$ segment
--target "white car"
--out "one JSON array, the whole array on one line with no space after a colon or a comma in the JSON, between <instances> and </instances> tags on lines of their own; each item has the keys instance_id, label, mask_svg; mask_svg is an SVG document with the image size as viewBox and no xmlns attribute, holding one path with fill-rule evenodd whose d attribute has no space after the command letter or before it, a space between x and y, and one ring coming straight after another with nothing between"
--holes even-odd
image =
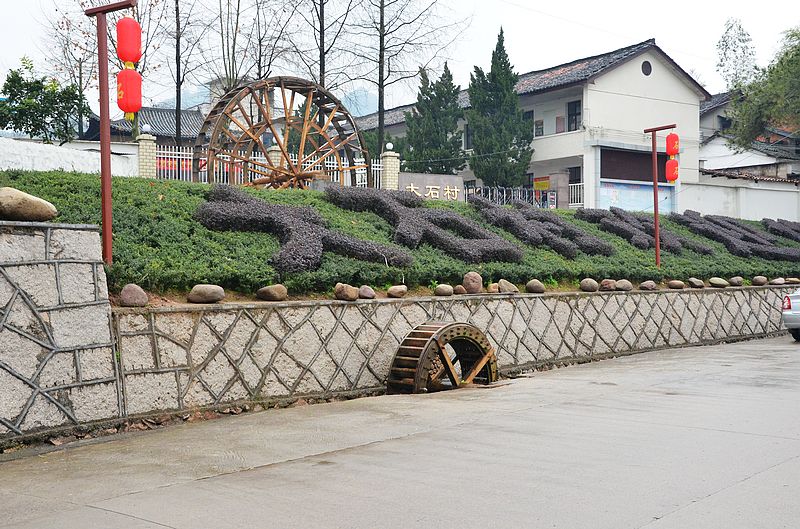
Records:
<instances>
[{"instance_id":1,"label":"white car","mask_svg":"<svg viewBox=\"0 0 800 529\"><path fill-rule=\"evenodd\" d=\"M782 309L782 321L784 325L796 341L800 342L800 289L784 297Z\"/></svg>"}]
</instances>

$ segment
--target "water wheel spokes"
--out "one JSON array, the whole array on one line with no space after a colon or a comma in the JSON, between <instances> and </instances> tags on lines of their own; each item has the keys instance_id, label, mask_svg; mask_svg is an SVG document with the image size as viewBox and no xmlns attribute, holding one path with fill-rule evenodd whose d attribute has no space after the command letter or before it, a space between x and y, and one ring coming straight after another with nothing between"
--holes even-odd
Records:
<instances>
[{"instance_id":1,"label":"water wheel spokes","mask_svg":"<svg viewBox=\"0 0 800 529\"><path fill-rule=\"evenodd\" d=\"M428 322L414 328L400 345L392 363L387 381L387 393L422 393L457 388L471 383L488 384L497 380L497 362L494 350L485 335L475 326L465 323L443 322Z\"/></svg>"},{"instance_id":2,"label":"water wheel spokes","mask_svg":"<svg viewBox=\"0 0 800 529\"><path fill-rule=\"evenodd\" d=\"M345 185L372 185L369 155L364 146L363 138L352 117L337 98L315 83L292 77L277 77L261 80L237 88L224 95L209 114L201 129L194 151L193 179L244 185L262 185L274 188L305 187L314 179L326 179ZM207 175L206 179L200 178L201 171Z\"/></svg>"}]
</instances>

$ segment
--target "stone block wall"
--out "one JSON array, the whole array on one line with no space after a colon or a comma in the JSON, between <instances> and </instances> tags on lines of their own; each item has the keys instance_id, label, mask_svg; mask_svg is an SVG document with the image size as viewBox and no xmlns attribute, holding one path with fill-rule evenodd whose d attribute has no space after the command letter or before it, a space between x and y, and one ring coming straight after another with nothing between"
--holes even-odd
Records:
<instances>
[{"instance_id":1,"label":"stone block wall","mask_svg":"<svg viewBox=\"0 0 800 529\"><path fill-rule=\"evenodd\" d=\"M225 405L237 401L262 401L369 391L383 388L396 347L413 327L428 320L467 321L482 329L496 349L501 372L565 362L582 361L661 348L769 335L780 330L781 299L792 287L757 287L679 291L455 296L447 298L386 299L351 302L321 301L228 304L130 309L110 307L97 227L50 224L0 222L0 445L28 436L98 421L119 421L133 416Z\"/></svg>"},{"instance_id":2,"label":"stone block wall","mask_svg":"<svg viewBox=\"0 0 800 529\"><path fill-rule=\"evenodd\" d=\"M38 223L0 222L0 437L17 435L30 431L120 416L120 407L117 372L111 329L111 313L105 275L100 253L100 236L97 227Z\"/></svg>"}]
</instances>

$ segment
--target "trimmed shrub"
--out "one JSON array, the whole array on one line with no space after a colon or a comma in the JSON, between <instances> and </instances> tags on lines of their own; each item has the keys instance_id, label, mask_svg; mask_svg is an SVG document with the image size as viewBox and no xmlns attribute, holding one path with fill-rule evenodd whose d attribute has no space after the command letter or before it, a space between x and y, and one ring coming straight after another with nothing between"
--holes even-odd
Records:
<instances>
[{"instance_id":1,"label":"trimmed shrub","mask_svg":"<svg viewBox=\"0 0 800 529\"><path fill-rule=\"evenodd\" d=\"M395 229L394 239L396 243L414 249L424 242L442 250L449 255L469 263L479 263L489 261L519 262L522 258L522 251L512 243L489 231L470 220L452 211L421 207L425 204L420 198L411 193L398 191L388 192L378 189L329 186L325 192L326 199L337 206L354 211L372 211L390 223Z\"/></svg>"},{"instance_id":2,"label":"trimmed shrub","mask_svg":"<svg viewBox=\"0 0 800 529\"><path fill-rule=\"evenodd\" d=\"M412 261L411 256L399 249L359 239L328 229L317 212L311 208L269 204L238 189L228 186L214 186L208 194L206 203L202 204L195 213L196 220L209 229L223 231L260 231L274 234L281 240L281 250L272 258L272 264L280 273L294 273L315 270L320 267L324 250L361 260L386 263L391 266L409 266Z\"/></svg>"}]
</instances>

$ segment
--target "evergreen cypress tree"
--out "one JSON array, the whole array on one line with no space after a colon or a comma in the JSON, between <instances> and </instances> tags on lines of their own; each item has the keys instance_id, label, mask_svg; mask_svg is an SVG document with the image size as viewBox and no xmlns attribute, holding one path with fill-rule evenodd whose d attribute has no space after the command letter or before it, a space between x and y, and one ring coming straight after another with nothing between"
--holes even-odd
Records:
<instances>
[{"instance_id":1,"label":"evergreen cypress tree","mask_svg":"<svg viewBox=\"0 0 800 529\"><path fill-rule=\"evenodd\" d=\"M468 89L471 107L466 114L467 120L473 134L473 153L470 159L470 166L477 177L483 180L485 185L518 186L525 183L525 175L533 152L530 146L533 136L532 124L524 118L515 89L518 76L514 71L504 46L504 34L501 28L492 58L490 71L487 76L482 69L476 66Z\"/></svg>"},{"instance_id":2,"label":"evergreen cypress tree","mask_svg":"<svg viewBox=\"0 0 800 529\"><path fill-rule=\"evenodd\" d=\"M462 147L462 132L458 130L458 119L463 115L457 101L460 87L453 85L453 78L446 62L443 73L437 81L431 83L428 75L424 68L420 70L421 81L416 104L412 111L405 113L407 130L406 135L407 141L403 155L405 169L412 172L443 174L454 174L465 167L465 159Z\"/></svg>"}]
</instances>

